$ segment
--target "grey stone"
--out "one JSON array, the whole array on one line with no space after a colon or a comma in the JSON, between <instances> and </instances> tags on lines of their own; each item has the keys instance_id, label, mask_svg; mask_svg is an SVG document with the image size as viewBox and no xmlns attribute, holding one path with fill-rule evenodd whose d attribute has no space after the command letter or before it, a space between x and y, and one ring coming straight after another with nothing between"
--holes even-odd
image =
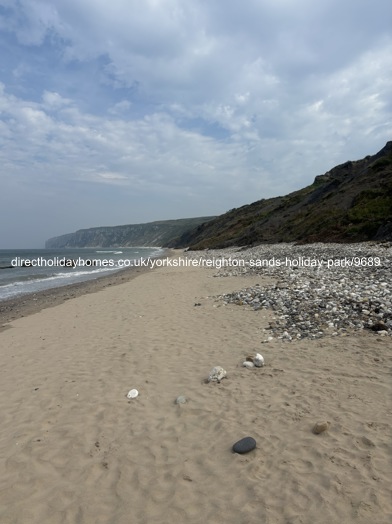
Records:
<instances>
[{"instance_id":1,"label":"grey stone","mask_svg":"<svg viewBox=\"0 0 392 524\"><path fill-rule=\"evenodd\" d=\"M247 453L253 450L256 446L256 442L254 438L250 437L245 437L233 445L233 452L241 454Z\"/></svg>"}]
</instances>

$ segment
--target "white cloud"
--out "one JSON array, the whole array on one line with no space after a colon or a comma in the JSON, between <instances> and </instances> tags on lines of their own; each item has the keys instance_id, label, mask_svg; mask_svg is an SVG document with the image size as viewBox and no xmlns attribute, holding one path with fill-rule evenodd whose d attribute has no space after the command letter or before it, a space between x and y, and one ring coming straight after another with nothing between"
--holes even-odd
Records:
<instances>
[{"instance_id":1,"label":"white cloud","mask_svg":"<svg viewBox=\"0 0 392 524\"><path fill-rule=\"evenodd\" d=\"M50 92L45 90L43 93L42 98L45 107L50 110L53 109L57 109L62 108L71 104L73 104L71 100L63 97L56 92Z\"/></svg>"},{"instance_id":2,"label":"white cloud","mask_svg":"<svg viewBox=\"0 0 392 524\"><path fill-rule=\"evenodd\" d=\"M29 192L44 210L48 196L61 207L69 197L92 216L102 203L125 199L140 204L131 215L127 203L105 207L106 216L135 222L142 208L155 208L157 215L182 215L184 210L193 215L218 212L265 197L286 193L311 182L313 177L341 162L376 152L391 136L391 71L392 41L387 20L391 8L388 0L348 0L343 3L336 0L287 0L210 2L170 0L138 2L134 0L55 0L0 0L0 37L7 48L0 74L5 86L0 95L0 137L5 145L0 154L4 178L9 181L7 202L17 198L17 190ZM12 33L20 44L6 37Z\"/></svg>"}]
</instances>

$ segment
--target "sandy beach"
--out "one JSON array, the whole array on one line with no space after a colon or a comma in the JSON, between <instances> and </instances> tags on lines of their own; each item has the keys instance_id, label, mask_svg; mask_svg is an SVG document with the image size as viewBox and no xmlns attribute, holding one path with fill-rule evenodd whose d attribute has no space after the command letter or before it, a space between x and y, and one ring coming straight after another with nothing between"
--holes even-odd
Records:
<instances>
[{"instance_id":1,"label":"sandy beach","mask_svg":"<svg viewBox=\"0 0 392 524\"><path fill-rule=\"evenodd\" d=\"M122 273L119 285L106 285L92 293L70 296L48 307L25 310L26 317L16 318L15 308L0 320L1 381L0 414L0 524L149 524L154 523L265 524L386 524L392 522L392 414L391 339L366 330L315 340L276 341L261 344L274 312L223 304L216 296L268 281L262 275L214 277L214 270L198 267L165 267L141 272L134 278ZM231 452L234 442L249 435L257 441L257 448L244 456ZM246 357L261 352L266 365L259 369L245 369L242 364ZM221 383L205 383L212 367L220 365L228 372ZM311 430L318 421L328 421L329 430L317 435ZM140 396L129 400L126 393L136 387ZM178 405L174 402L179 395L185 396L188 402Z\"/></svg>"}]
</instances>

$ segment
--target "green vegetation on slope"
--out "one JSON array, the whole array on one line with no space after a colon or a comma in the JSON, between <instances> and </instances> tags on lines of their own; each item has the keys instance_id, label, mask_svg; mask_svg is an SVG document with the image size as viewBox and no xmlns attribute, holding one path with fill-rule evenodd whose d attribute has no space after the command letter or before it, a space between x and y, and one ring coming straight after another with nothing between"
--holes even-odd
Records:
<instances>
[{"instance_id":1,"label":"green vegetation on slope","mask_svg":"<svg viewBox=\"0 0 392 524\"><path fill-rule=\"evenodd\" d=\"M193 249L222 248L234 245L242 246L266 242L349 242L388 238L392 239L392 142L388 142L384 148L377 154L355 162L350 161L334 168L325 174L316 177L313 184L286 196L264 199L228 212L182 235L179 240L170 244L174 247L189 247Z\"/></svg>"}]
</instances>

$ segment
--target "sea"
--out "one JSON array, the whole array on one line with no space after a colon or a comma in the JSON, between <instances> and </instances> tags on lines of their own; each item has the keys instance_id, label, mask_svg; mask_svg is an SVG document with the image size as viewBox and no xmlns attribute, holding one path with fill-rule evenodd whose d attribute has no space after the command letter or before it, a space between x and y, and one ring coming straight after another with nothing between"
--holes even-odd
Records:
<instances>
[{"instance_id":1,"label":"sea","mask_svg":"<svg viewBox=\"0 0 392 524\"><path fill-rule=\"evenodd\" d=\"M155 247L125 247L123 248L78 248L56 249L28 249L0 250L0 302L9 299L41 291L94 279L114 273L125 268L137 266L141 259L157 258L163 253L163 249Z\"/></svg>"}]
</instances>

